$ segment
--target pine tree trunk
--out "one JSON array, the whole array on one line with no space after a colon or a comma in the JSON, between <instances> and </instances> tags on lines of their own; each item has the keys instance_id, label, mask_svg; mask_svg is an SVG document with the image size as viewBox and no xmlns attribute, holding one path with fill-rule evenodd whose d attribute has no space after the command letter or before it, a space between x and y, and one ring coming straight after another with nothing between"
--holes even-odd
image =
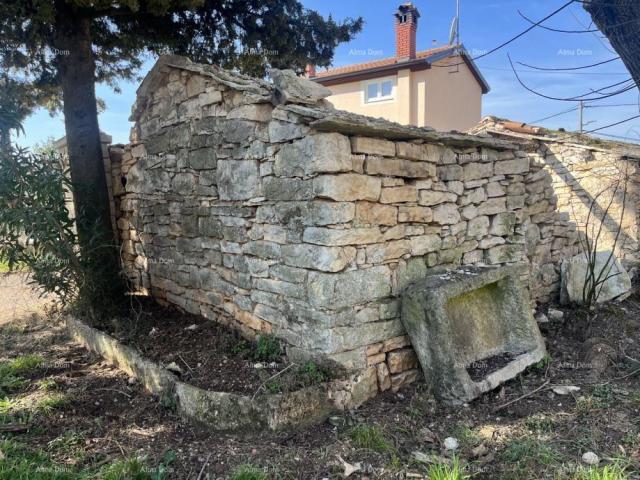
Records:
<instances>
[{"instance_id":1,"label":"pine tree trunk","mask_svg":"<svg viewBox=\"0 0 640 480\"><path fill-rule=\"evenodd\" d=\"M110 202L103 160L98 121L95 88L95 62L92 50L91 31L91 19L77 16L68 11L61 12L57 24L57 47L59 51L59 71L63 94L63 108L65 121L66 141L73 192L76 223L81 255L90 268L94 267L101 277L98 283L106 285L107 289L122 284L119 280L119 265L111 221ZM95 282L88 278L87 284L79 287L95 290ZM103 295L108 297L110 292L104 290ZM96 296L94 292L88 294L92 298Z\"/></svg>"}]
</instances>

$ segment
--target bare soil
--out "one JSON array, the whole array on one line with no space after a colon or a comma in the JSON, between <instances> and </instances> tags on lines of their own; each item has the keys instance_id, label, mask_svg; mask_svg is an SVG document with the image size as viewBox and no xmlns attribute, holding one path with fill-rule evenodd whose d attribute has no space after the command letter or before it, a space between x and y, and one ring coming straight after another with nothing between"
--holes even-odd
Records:
<instances>
[{"instance_id":1,"label":"bare soil","mask_svg":"<svg viewBox=\"0 0 640 480\"><path fill-rule=\"evenodd\" d=\"M608 478L640 479L640 296L634 295L621 304L602 307L589 322L585 313L566 310L566 321L545 326L549 358L506 384L464 407L454 409L437 404L424 384L419 383L396 393L387 392L353 412L336 415L323 424L295 433L265 433L253 436L216 434L185 423L125 375L70 341L61 325L44 316L22 318L0 327L0 362L35 353L45 358L42 366L30 374L26 389L15 394L16 399L38 394L43 381L55 382L55 392L64 392L71 400L50 413L30 415L28 431L17 433L0 433L0 440L10 440L45 453L66 468L83 470L121 458L142 457L152 473L170 451L175 457L163 478L185 480L232 478L239 466L249 464L264 472L264 477L234 477L246 478L303 479L343 478L346 463L359 468L349 479L428 478L429 461L448 462L452 455L442 447L446 437L455 437L461 446L455 451L467 474L477 479L583 479L581 457L586 451L596 452L602 466L620 465L625 475ZM209 360L186 353L185 361L190 364L207 361L210 374L215 377L224 359ZM187 353L193 336L181 329L180 338L172 342ZM580 390L568 395L557 395L552 389L559 385L579 386ZM369 436L360 435L362 428L368 429Z\"/></svg>"}]
</instances>

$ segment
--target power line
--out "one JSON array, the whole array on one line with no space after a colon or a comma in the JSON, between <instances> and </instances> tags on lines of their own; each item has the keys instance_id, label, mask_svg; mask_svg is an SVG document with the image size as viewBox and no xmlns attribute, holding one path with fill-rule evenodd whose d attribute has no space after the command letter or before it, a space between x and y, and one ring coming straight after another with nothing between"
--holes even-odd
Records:
<instances>
[{"instance_id":1,"label":"power line","mask_svg":"<svg viewBox=\"0 0 640 480\"><path fill-rule=\"evenodd\" d=\"M579 107L575 107L558 113L530 122L526 122L531 125L553 118L578 110Z\"/></svg>"},{"instance_id":2,"label":"power line","mask_svg":"<svg viewBox=\"0 0 640 480\"><path fill-rule=\"evenodd\" d=\"M527 64L520 62L515 62L523 66L537 70L546 71L569 71L586 69L605 64L615 61L620 59L619 55L618 57L613 58L603 61L587 65L576 67L556 68L558 67L551 68L543 67L539 67Z\"/></svg>"}]
</instances>

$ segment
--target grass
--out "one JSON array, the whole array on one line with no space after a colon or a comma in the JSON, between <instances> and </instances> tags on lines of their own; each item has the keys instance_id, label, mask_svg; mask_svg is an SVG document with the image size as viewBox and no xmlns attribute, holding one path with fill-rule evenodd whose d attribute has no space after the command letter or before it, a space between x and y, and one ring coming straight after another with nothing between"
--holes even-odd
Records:
<instances>
[{"instance_id":1,"label":"grass","mask_svg":"<svg viewBox=\"0 0 640 480\"><path fill-rule=\"evenodd\" d=\"M129 459L120 460L104 468L98 475L101 480L153 480L151 473L142 460L137 458L127 458Z\"/></svg>"},{"instance_id":2,"label":"grass","mask_svg":"<svg viewBox=\"0 0 640 480\"><path fill-rule=\"evenodd\" d=\"M235 469L231 475L230 480L267 480L267 477L263 470L262 470L257 467L247 464L239 466Z\"/></svg>"},{"instance_id":3,"label":"grass","mask_svg":"<svg viewBox=\"0 0 640 480\"><path fill-rule=\"evenodd\" d=\"M261 361L273 361L278 360L282 355L281 345L274 335L261 335L258 339L255 351L255 359Z\"/></svg>"},{"instance_id":4,"label":"grass","mask_svg":"<svg viewBox=\"0 0 640 480\"><path fill-rule=\"evenodd\" d=\"M452 436L455 437L463 448L472 448L478 445L482 440L479 435L466 425L458 425L454 430Z\"/></svg>"},{"instance_id":5,"label":"grass","mask_svg":"<svg viewBox=\"0 0 640 480\"><path fill-rule=\"evenodd\" d=\"M454 456L451 465L443 464L436 464L429 467L427 474L427 478L430 480L466 480L471 478L471 476L465 473L463 467L461 466L458 458Z\"/></svg>"},{"instance_id":6,"label":"grass","mask_svg":"<svg viewBox=\"0 0 640 480\"><path fill-rule=\"evenodd\" d=\"M0 398L23 387L26 381L22 376L40 366L43 362L42 357L34 355L25 355L6 362L0 362Z\"/></svg>"},{"instance_id":7,"label":"grass","mask_svg":"<svg viewBox=\"0 0 640 480\"><path fill-rule=\"evenodd\" d=\"M61 409L68 405L70 403L70 399L66 394L57 393L42 398L37 401L33 407L34 411L45 415L50 414L54 411Z\"/></svg>"},{"instance_id":8,"label":"grass","mask_svg":"<svg viewBox=\"0 0 640 480\"><path fill-rule=\"evenodd\" d=\"M596 467L591 467L587 469L581 467L576 473L572 480L626 480L629 478L624 471L624 469L618 465L609 465L600 468Z\"/></svg>"},{"instance_id":9,"label":"grass","mask_svg":"<svg viewBox=\"0 0 640 480\"><path fill-rule=\"evenodd\" d=\"M357 425L349 430L348 435L354 446L361 448L375 451L381 453L393 452L395 449L391 443L380 430L373 426L361 425Z\"/></svg>"},{"instance_id":10,"label":"grass","mask_svg":"<svg viewBox=\"0 0 640 480\"><path fill-rule=\"evenodd\" d=\"M562 457L552 445L541 439L527 436L516 440L510 443L500 455L501 460L514 465L516 469L521 472L526 471L537 471L538 467L551 465L562 460Z\"/></svg>"}]
</instances>

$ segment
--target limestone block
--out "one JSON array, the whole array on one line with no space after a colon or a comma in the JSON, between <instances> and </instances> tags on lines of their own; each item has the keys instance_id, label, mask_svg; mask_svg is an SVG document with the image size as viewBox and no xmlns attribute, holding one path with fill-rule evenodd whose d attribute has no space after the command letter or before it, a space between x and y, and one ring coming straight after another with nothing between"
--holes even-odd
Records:
<instances>
[{"instance_id":1,"label":"limestone block","mask_svg":"<svg viewBox=\"0 0 640 480\"><path fill-rule=\"evenodd\" d=\"M256 123L251 121L236 119L230 119L222 122L222 133L223 137L227 142L234 143L241 143L247 141L254 135L256 128Z\"/></svg>"},{"instance_id":2,"label":"limestone block","mask_svg":"<svg viewBox=\"0 0 640 480\"><path fill-rule=\"evenodd\" d=\"M409 240L397 240L379 244L374 244L366 247L366 263L377 264L387 262L387 261L397 259L411 252L411 244Z\"/></svg>"},{"instance_id":3,"label":"limestone block","mask_svg":"<svg viewBox=\"0 0 640 480\"><path fill-rule=\"evenodd\" d=\"M598 283L599 294L595 300L599 303L609 301L627 293L631 288L631 281L629 276L618 259L609 251L600 251L595 254L595 259L589 258L587 253L581 253L571 258L564 259L561 265L561 302L566 303L573 302L579 304L584 303L583 292L587 283L587 292L594 283L594 277ZM587 266L595 260L593 270Z\"/></svg>"},{"instance_id":4,"label":"limestone block","mask_svg":"<svg viewBox=\"0 0 640 480\"><path fill-rule=\"evenodd\" d=\"M507 211L506 202L506 197L499 197L497 198L492 198L487 200L478 206L478 213L482 215L493 215Z\"/></svg>"},{"instance_id":5,"label":"limestone block","mask_svg":"<svg viewBox=\"0 0 640 480\"><path fill-rule=\"evenodd\" d=\"M486 255L487 263L492 264L496 264L520 261L524 254L524 249L521 245L513 244L505 244L503 245L499 245L486 250Z\"/></svg>"},{"instance_id":6,"label":"limestone block","mask_svg":"<svg viewBox=\"0 0 640 480\"><path fill-rule=\"evenodd\" d=\"M295 123L273 120L269 122L268 131L269 140L274 143L286 142L295 139L304 137L309 130L308 126Z\"/></svg>"},{"instance_id":7,"label":"limestone block","mask_svg":"<svg viewBox=\"0 0 640 480\"><path fill-rule=\"evenodd\" d=\"M491 224L490 234L498 236L508 236L514 234L515 227L517 223L517 218L515 212L503 212L505 213L500 213L492 217Z\"/></svg>"},{"instance_id":8,"label":"limestone block","mask_svg":"<svg viewBox=\"0 0 640 480\"><path fill-rule=\"evenodd\" d=\"M301 140L282 146L275 159L274 172L277 176L298 176L303 177L312 175L316 173L341 172L351 171L352 165L349 140L346 136L335 133L321 133L305 137Z\"/></svg>"},{"instance_id":9,"label":"limestone block","mask_svg":"<svg viewBox=\"0 0 640 480\"><path fill-rule=\"evenodd\" d=\"M329 272L337 272L342 270L355 260L356 253L356 249L352 247L330 247L306 244L292 244L290 245L283 245L281 249L282 253L282 259L285 264L292 266L312 269Z\"/></svg>"},{"instance_id":10,"label":"limestone block","mask_svg":"<svg viewBox=\"0 0 640 480\"><path fill-rule=\"evenodd\" d=\"M378 389L383 392L391 388L391 380L389 370L385 362L383 362L376 365L376 369L378 384Z\"/></svg>"},{"instance_id":11,"label":"limestone block","mask_svg":"<svg viewBox=\"0 0 640 480\"><path fill-rule=\"evenodd\" d=\"M370 366L378 364L385 362L386 357L386 353L380 353L367 357L367 365Z\"/></svg>"},{"instance_id":12,"label":"limestone block","mask_svg":"<svg viewBox=\"0 0 640 480\"><path fill-rule=\"evenodd\" d=\"M420 190L418 203L421 205L428 206L438 205L442 203L447 203L456 202L458 196L454 193L428 190Z\"/></svg>"},{"instance_id":13,"label":"limestone block","mask_svg":"<svg viewBox=\"0 0 640 480\"><path fill-rule=\"evenodd\" d=\"M328 273L310 272L308 283L309 302L314 306L321 307L339 308L368 302L389 296L391 290L390 283L390 272L387 266L378 266L365 269L353 270L337 273ZM377 321L371 325L377 325Z\"/></svg>"},{"instance_id":14,"label":"limestone block","mask_svg":"<svg viewBox=\"0 0 640 480\"><path fill-rule=\"evenodd\" d=\"M482 261L484 257L484 254L483 250L473 250L468 252L464 253L462 260L462 263L466 265L473 264L477 263Z\"/></svg>"},{"instance_id":15,"label":"limestone block","mask_svg":"<svg viewBox=\"0 0 640 480\"><path fill-rule=\"evenodd\" d=\"M355 212L356 208L354 204L350 202L340 202L320 201L300 202L297 201L293 202L279 202L273 205L263 206L258 207L256 215L257 221L267 223L280 223L291 226L302 225L308 226L313 225L319 226L345 223L349 222L355 218Z\"/></svg>"},{"instance_id":16,"label":"limestone block","mask_svg":"<svg viewBox=\"0 0 640 480\"><path fill-rule=\"evenodd\" d=\"M483 267L464 267L451 271L429 275L409 287L402 296L402 319L420 363L427 383L433 387L436 398L448 404L464 404L517 375L527 367L545 356L544 342L531 312L527 291L519 278L528 271L525 265L507 267L491 268ZM506 364L500 368L486 373L480 378L472 378L468 369L473 364L503 353L511 354Z\"/></svg>"},{"instance_id":17,"label":"limestone block","mask_svg":"<svg viewBox=\"0 0 640 480\"><path fill-rule=\"evenodd\" d=\"M493 174L493 163L481 163L475 162L464 165L463 170L463 177L465 181L475 180L478 179L491 177Z\"/></svg>"},{"instance_id":18,"label":"limestone block","mask_svg":"<svg viewBox=\"0 0 640 480\"><path fill-rule=\"evenodd\" d=\"M442 181L463 180L463 167L459 165L447 165L445 166L439 166L437 169L437 178Z\"/></svg>"},{"instance_id":19,"label":"limestone block","mask_svg":"<svg viewBox=\"0 0 640 480\"><path fill-rule=\"evenodd\" d=\"M263 103L259 104L249 104L241 105L231 110L227 115L227 119L239 119L256 121L261 122L268 122L271 118L271 113L274 107L270 104Z\"/></svg>"},{"instance_id":20,"label":"limestone block","mask_svg":"<svg viewBox=\"0 0 640 480\"><path fill-rule=\"evenodd\" d=\"M435 165L431 163L394 158L370 157L366 159L365 166L366 172L370 175L384 175L408 178L426 178L435 177L436 171Z\"/></svg>"},{"instance_id":21,"label":"limestone block","mask_svg":"<svg viewBox=\"0 0 640 480\"><path fill-rule=\"evenodd\" d=\"M529 170L529 157L523 157L510 160L500 161L495 163L494 167L494 171L496 175L503 175L518 174L527 173Z\"/></svg>"},{"instance_id":22,"label":"limestone block","mask_svg":"<svg viewBox=\"0 0 640 480\"><path fill-rule=\"evenodd\" d=\"M314 193L313 189L314 185L312 180L304 180L296 178L265 177L263 180L263 193L266 199L270 200L283 201L309 200L314 197Z\"/></svg>"},{"instance_id":23,"label":"limestone block","mask_svg":"<svg viewBox=\"0 0 640 480\"><path fill-rule=\"evenodd\" d=\"M402 335L397 337L386 340L382 343L382 352L388 352L412 345L410 339L408 335Z\"/></svg>"},{"instance_id":24,"label":"limestone block","mask_svg":"<svg viewBox=\"0 0 640 480\"><path fill-rule=\"evenodd\" d=\"M364 137L351 137L351 148L353 153L358 153L391 157L395 156L396 152L396 148L395 143L390 141L381 139Z\"/></svg>"},{"instance_id":25,"label":"limestone block","mask_svg":"<svg viewBox=\"0 0 640 480\"><path fill-rule=\"evenodd\" d=\"M303 239L306 242L319 245L335 246L356 245L362 245L364 244L377 243L385 238L377 227L364 228L336 229L320 227L309 227L304 230Z\"/></svg>"},{"instance_id":26,"label":"limestone block","mask_svg":"<svg viewBox=\"0 0 640 480\"><path fill-rule=\"evenodd\" d=\"M439 235L424 235L420 236L410 237L411 251L412 256L421 256L431 252L438 251L441 247L442 241Z\"/></svg>"},{"instance_id":27,"label":"limestone block","mask_svg":"<svg viewBox=\"0 0 640 480\"><path fill-rule=\"evenodd\" d=\"M428 207L418 206L400 206L398 212L398 222L405 223L430 223L433 219L433 213L432 209Z\"/></svg>"},{"instance_id":28,"label":"limestone block","mask_svg":"<svg viewBox=\"0 0 640 480\"><path fill-rule=\"evenodd\" d=\"M323 198L329 198L338 201L344 201L365 200L376 201L379 199L381 190L381 180L370 176L357 174L340 174L336 175L321 175L313 179L313 189L316 196Z\"/></svg>"},{"instance_id":29,"label":"limestone block","mask_svg":"<svg viewBox=\"0 0 640 480\"><path fill-rule=\"evenodd\" d=\"M479 239L487 235L489 231L490 221L488 216L480 216L468 221L467 227L467 236L473 238Z\"/></svg>"},{"instance_id":30,"label":"limestone block","mask_svg":"<svg viewBox=\"0 0 640 480\"><path fill-rule=\"evenodd\" d=\"M419 375L419 370L415 369L416 370L410 370L400 373L391 376L391 389L394 393L398 391L403 387L407 385L416 381Z\"/></svg>"},{"instance_id":31,"label":"limestone block","mask_svg":"<svg viewBox=\"0 0 640 480\"><path fill-rule=\"evenodd\" d=\"M222 160L218 160L217 171L217 182L219 194L222 200L247 200L260 195L260 179L258 162L254 160Z\"/></svg>"},{"instance_id":32,"label":"limestone block","mask_svg":"<svg viewBox=\"0 0 640 480\"><path fill-rule=\"evenodd\" d=\"M398 157L413 160L437 162L437 158L432 155L428 147L428 145L403 142L396 142L396 154Z\"/></svg>"},{"instance_id":33,"label":"limestone block","mask_svg":"<svg viewBox=\"0 0 640 480\"><path fill-rule=\"evenodd\" d=\"M172 181L172 188L177 194L182 195L192 195L195 191L197 183L197 178L194 174L188 173L177 173L174 177Z\"/></svg>"},{"instance_id":34,"label":"limestone block","mask_svg":"<svg viewBox=\"0 0 640 480\"><path fill-rule=\"evenodd\" d=\"M433 210L433 222L443 225L449 225L458 223L460 220L460 213L458 207L455 203L446 203L436 206Z\"/></svg>"},{"instance_id":35,"label":"limestone block","mask_svg":"<svg viewBox=\"0 0 640 480\"><path fill-rule=\"evenodd\" d=\"M356 207L355 220L357 224L385 225L390 226L396 225L398 221L398 208L393 206L380 204L371 202L357 202Z\"/></svg>"},{"instance_id":36,"label":"limestone block","mask_svg":"<svg viewBox=\"0 0 640 480\"><path fill-rule=\"evenodd\" d=\"M478 209L479 208L474 205L468 205L461 209L461 215L462 219L466 220L470 220L478 216Z\"/></svg>"},{"instance_id":37,"label":"limestone block","mask_svg":"<svg viewBox=\"0 0 640 480\"><path fill-rule=\"evenodd\" d=\"M506 240L502 237L489 236L480 240L479 245L478 245L480 249L488 249L495 246L505 244Z\"/></svg>"},{"instance_id":38,"label":"limestone block","mask_svg":"<svg viewBox=\"0 0 640 480\"><path fill-rule=\"evenodd\" d=\"M394 374L402 372L407 370L414 369L418 366L418 360L415 351L411 348L404 348L402 349L390 351L387 355L387 362L390 373Z\"/></svg>"},{"instance_id":39,"label":"limestone block","mask_svg":"<svg viewBox=\"0 0 640 480\"><path fill-rule=\"evenodd\" d=\"M417 202L418 192L414 186L400 186L398 187L386 187L381 190L380 202L385 204L394 203Z\"/></svg>"}]
</instances>

